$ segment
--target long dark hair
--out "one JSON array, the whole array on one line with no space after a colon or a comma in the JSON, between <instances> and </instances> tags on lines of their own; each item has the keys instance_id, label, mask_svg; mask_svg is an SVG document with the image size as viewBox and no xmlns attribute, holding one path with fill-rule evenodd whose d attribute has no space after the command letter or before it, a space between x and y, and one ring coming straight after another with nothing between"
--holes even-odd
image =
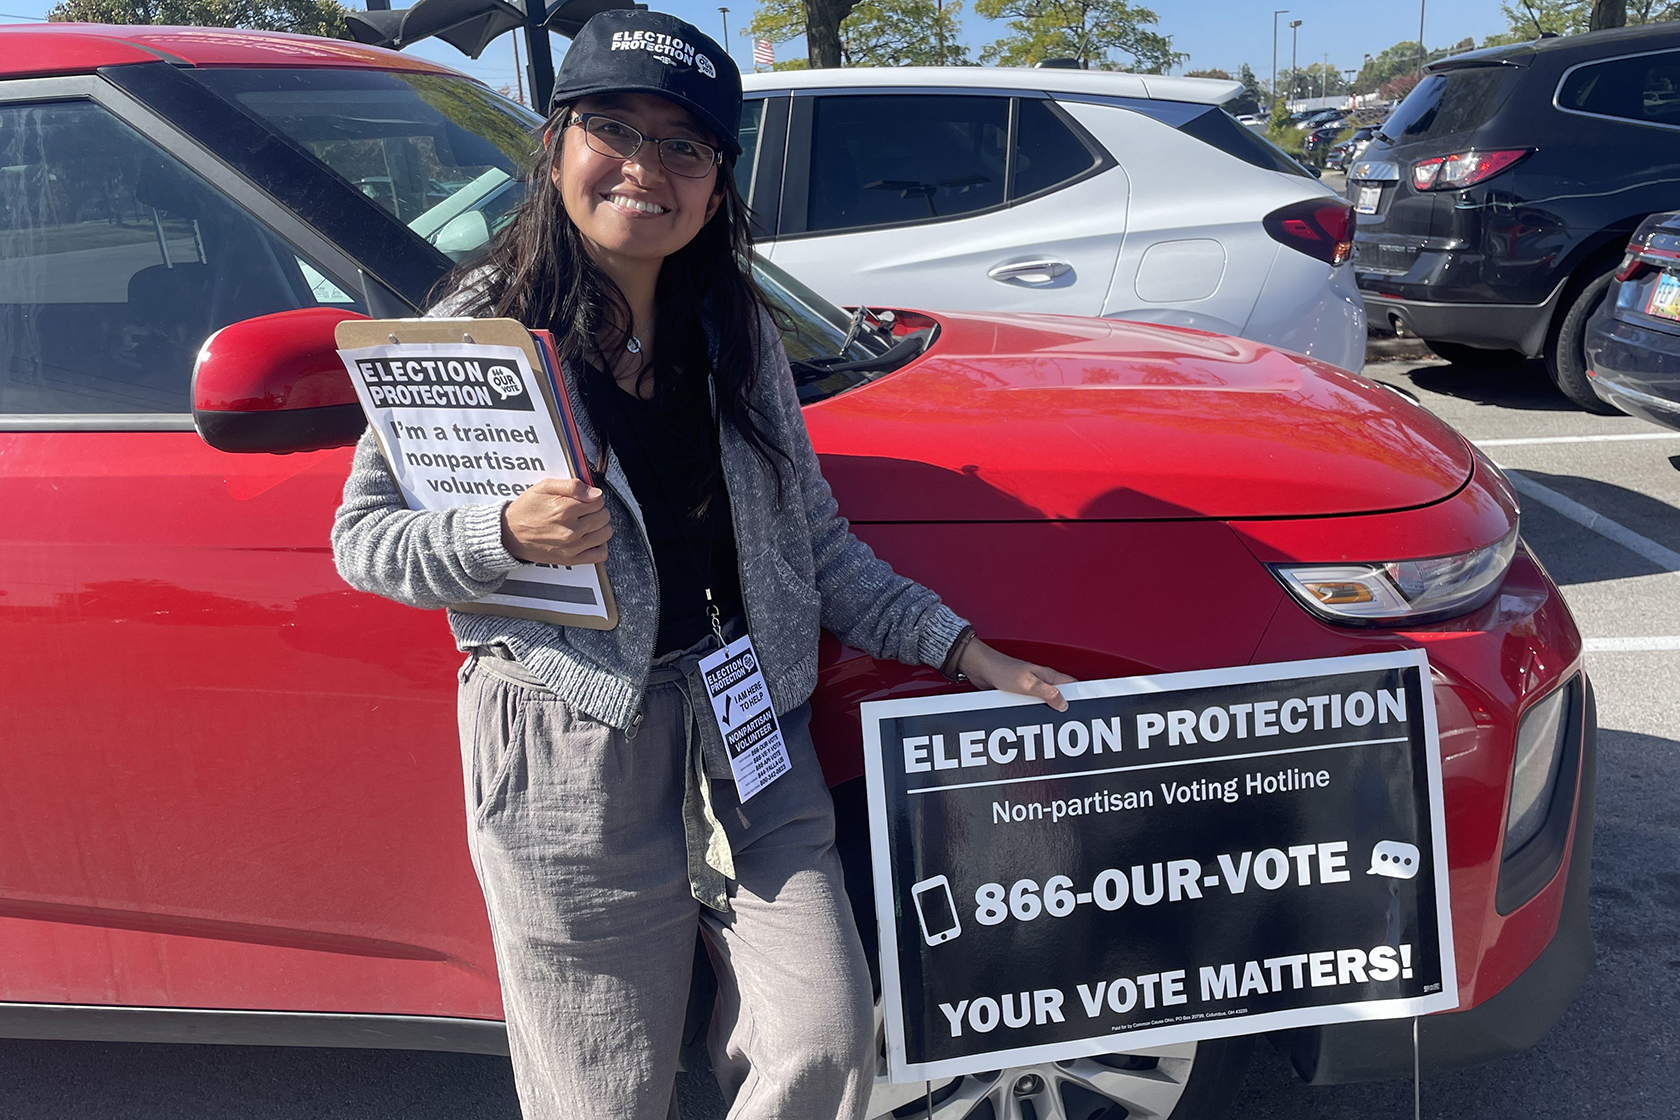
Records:
<instances>
[{"instance_id":1,"label":"long dark hair","mask_svg":"<svg viewBox=\"0 0 1680 1120\"><path fill-rule=\"evenodd\" d=\"M753 255L746 207L734 181L734 157L725 151L716 186L724 197L716 212L687 245L665 258L656 287L656 352L640 374L653 379L655 409L666 408L685 393L705 391L704 373L713 377L720 412L776 474L779 500L782 482L771 455L789 459L764 430L751 403L759 366L760 324L772 307L749 272ZM620 353L633 323L628 303L617 285L591 259L552 176L573 104L559 105L544 124L545 139L527 171L527 195L510 224L496 237L487 255L455 268L440 284L439 298L454 299L461 315L510 317L532 328L552 330L561 361L574 371L600 353ZM604 403L585 392L584 401L600 443L599 472L604 471L607 448Z\"/></svg>"}]
</instances>

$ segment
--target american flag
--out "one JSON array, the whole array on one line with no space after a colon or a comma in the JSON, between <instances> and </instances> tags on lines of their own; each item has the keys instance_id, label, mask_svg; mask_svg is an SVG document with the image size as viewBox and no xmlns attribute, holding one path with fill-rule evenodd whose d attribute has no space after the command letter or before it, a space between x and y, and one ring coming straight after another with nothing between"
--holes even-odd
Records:
<instances>
[{"instance_id":1,"label":"american flag","mask_svg":"<svg viewBox=\"0 0 1680 1120\"><path fill-rule=\"evenodd\" d=\"M753 59L754 65L773 65L775 60L773 44L769 40L761 39L754 42Z\"/></svg>"}]
</instances>

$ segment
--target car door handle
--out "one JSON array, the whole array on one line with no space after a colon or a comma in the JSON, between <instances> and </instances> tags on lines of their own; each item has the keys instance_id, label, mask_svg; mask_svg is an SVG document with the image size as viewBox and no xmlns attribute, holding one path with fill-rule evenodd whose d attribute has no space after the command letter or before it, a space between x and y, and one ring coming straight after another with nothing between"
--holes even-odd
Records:
<instances>
[{"instance_id":1,"label":"car door handle","mask_svg":"<svg viewBox=\"0 0 1680 1120\"><path fill-rule=\"evenodd\" d=\"M1001 264L989 270L987 274L991 279L1001 282L1016 280L1028 283L1047 283L1072 271L1072 266L1064 261L1053 259L1034 260Z\"/></svg>"}]
</instances>

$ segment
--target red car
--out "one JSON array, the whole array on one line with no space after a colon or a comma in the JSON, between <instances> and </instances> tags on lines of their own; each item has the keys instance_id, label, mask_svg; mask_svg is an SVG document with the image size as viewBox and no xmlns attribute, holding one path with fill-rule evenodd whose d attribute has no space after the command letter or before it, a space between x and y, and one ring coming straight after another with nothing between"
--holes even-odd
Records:
<instances>
[{"instance_id":1,"label":"red car","mask_svg":"<svg viewBox=\"0 0 1680 1120\"><path fill-rule=\"evenodd\" d=\"M47 25L0 28L0 667L8 691L0 712L0 1036L500 1050L505 1046L488 924L467 855L453 704L456 655L443 618L349 590L334 573L327 537L360 419L330 352L331 323L347 314L412 315L452 263L478 252L517 202L533 117L475 82L421 60L341 42L220 30ZM1517 535L1518 508L1501 474L1455 432L1382 385L1239 339L1113 321L906 311L847 316L772 269L760 276L801 328L787 340L823 466L857 532L901 571L933 584L1002 649L1091 678L1422 647L1429 650L1442 743L1460 1010L1421 1021L1425 1068L1471 1065L1528 1047L1559 1017L1592 963L1587 911L1596 725L1579 635L1557 589ZM1037 1093L1036 1115L1216 1116L1240 1084L1252 1040L1236 1038L935 1086L935 1116L1014 1115ZM876 662L825 637L815 723L866 936L871 935L857 704L951 687L934 673ZM1391 1021L1290 1031L1276 1039L1305 1078L1322 1083L1410 1074L1411 1024ZM283 312L218 334L203 359L197 404L204 433L223 445L296 454L226 454L193 432L193 358L218 327ZM923 1099L921 1087L880 1083L874 1115Z\"/></svg>"}]
</instances>

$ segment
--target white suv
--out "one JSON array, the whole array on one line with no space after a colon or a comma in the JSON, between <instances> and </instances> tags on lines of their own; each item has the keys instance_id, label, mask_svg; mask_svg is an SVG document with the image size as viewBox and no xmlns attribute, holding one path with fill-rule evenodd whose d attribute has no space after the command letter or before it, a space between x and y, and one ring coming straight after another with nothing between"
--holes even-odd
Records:
<instances>
[{"instance_id":1,"label":"white suv","mask_svg":"<svg viewBox=\"0 0 1680 1120\"><path fill-rule=\"evenodd\" d=\"M1187 326L1262 341L1357 371L1364 358L1365 314L1350 266L1353 220L1347 204L1294 161L1217 106L1241 91L1236 82L1055 69L969 68L856 68L747 75L738 182L752 209L759 251L836 302L940 309L1026 311L1108 316Z\"/></svg>"}]
</instances>

